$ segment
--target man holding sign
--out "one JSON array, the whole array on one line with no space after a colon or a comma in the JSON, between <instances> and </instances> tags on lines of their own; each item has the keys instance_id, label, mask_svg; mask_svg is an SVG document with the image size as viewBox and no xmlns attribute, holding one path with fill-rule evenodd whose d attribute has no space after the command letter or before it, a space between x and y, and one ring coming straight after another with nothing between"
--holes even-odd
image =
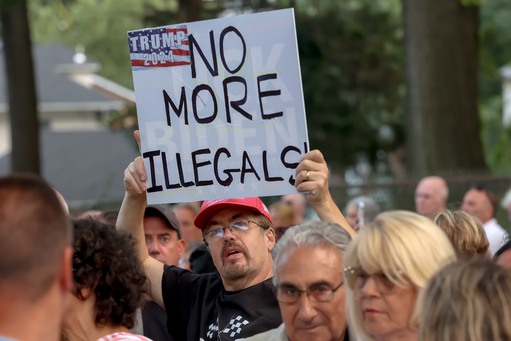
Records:
<instances>
[{"instance_id":1,"label":"man holding sign","mask_svg":"<svg viewBox=\"0 0 511 341\"><path fill-rule=\"evenodd\" d=\"M282 320L271 282L273 261L271 253L275 243L275 232L267 209L258 197L308 191L307 200L321 219L338 223L354 234L328 193L328 169L320 151L309 152L293 15L292 9L128 32L140 131L136 136L143 154L125 169L124 180L126 190L117 225L131 233L137 241L137 249L151 283L151 295L154 301L166 308L168 332L177 340L239 340L279 326ZM196 201L206 199L195 221L211 254L219 274L196 275L174 266L165 266L148 256L143 234L143 212L147 204Z\"/></svg>"},{"instance_id":2,"label":"man holding sign","mask_svg":"<svg viewBox=\"0 0 511 341\"><path fill-rule=\"evenodd\" d=\"M145 193L146 185L140 180L146 178L140 157L125 171L126 195L119 217L118 226L127 230L135 237L138 243L138 251L151 283L151 296L155 301L166 309L168 317L167 322L169 333L177 340L232 340L241 339L278 326L282 322L277 302L272 292L272 258L270 253L275 243L275 236L271 221L263 203L257 198L230 199L206 201L195 222L202 224L203 235L220 275L212 274L198 275L177 267L164 265L150 257L142 242L143 238L142 220L146 199ZM138 168L139 173L129 171Z\"/></svg>"},{"instance_id":3,"label":"man holding sign","mask_svg":"<svg viewBox=\"0 0 511 341\"><path fill-rule=\"evenodd\" d=\"M166 308L168 316L167 326L172 336L180 340L237 340L277 327L282 323L277 301L273 295L271 282L273 261L271 254L275 241L275 235L267 209L258 198L227 199L205 201L195 222L202 231L220 275L216 274L197 275L174 266L167 266L149 257L144 241L143 228L143 216L146 203L147 178L142 158L138 157L125 171L124 178L126 193L116 226L130 232L137 241L137 250L151 284L150 294L155 301ZM320 152L316 150L305 154L296 170L296 184L298 191L307 191L309 204L314 208L322 220L337 222L353 236L354 232L349 226L333 201L328 190L328 168Z\"/></svg>"}]
</instances>

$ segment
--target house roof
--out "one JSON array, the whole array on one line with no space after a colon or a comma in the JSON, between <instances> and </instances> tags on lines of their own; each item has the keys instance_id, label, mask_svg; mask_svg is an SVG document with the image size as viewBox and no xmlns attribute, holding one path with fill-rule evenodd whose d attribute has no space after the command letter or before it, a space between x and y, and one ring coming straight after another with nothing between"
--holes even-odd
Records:
<instances>
[{"instance_id":1,"label":"house roof","mask_svg":"<svg viewBox=\"0 0 511 341\"><path fill-rule=\"evenodd\" d=\"M39 111L80 111L84 110L93 111L119 110L125 106L126 102L134 103L134 92L98 75L94 74L101 67L93 59L81 64L73 63L74 52L59 44L50 44L42 45L34 44L33 49L33 57L35 69L36 88L39 105ZM4 53L0 57L0 112L6 112L8 107L6 80L4 62Z\"/></svg>"},{"instance_id":2,"label":"house roof","mask_svg":"<svg viewBox=\"0 0 511 341\"><path fill-rule=\"evenodd\" d=\"M48 125L40 129L40 153L42 174L64 197L71 208L85 208L107 203L120 202L124 195L123 172L126 167L139 153L131 131L112 131L108 129L61 131L52 131ZM127 103L135 103L134 92L96 74L100 65L93 60L87 60L82 63L73 63L74 52L59 44L33 45L33 52L39 112L60 112L64 115L73 112L92 112L117 110L125 107ZM8 107L6 83L3 52L0 56L0 114L5 113ZM0 157L0 176L10 174L11 154ZM55 120L62 118L59 113Z\"/></svg>"},{"instance_id":3,"label":"house roof","mask_svg":"<svg viewBox=\"0 0 511 341\"><path fill-rule=\"evenodd\" d=\"M90 207L97 204L105 203L120 202L124 196L123 173L128 164L139 155L138 148L131 132L123 131L115 131L55 132L51 131L47 128L42 128L40 137L41 145L41 167L43 177L53 185L64 197L71 208L77 208ZM0 177L10 173L10 154L0 158Z\"/></svg>"}]
</instances>

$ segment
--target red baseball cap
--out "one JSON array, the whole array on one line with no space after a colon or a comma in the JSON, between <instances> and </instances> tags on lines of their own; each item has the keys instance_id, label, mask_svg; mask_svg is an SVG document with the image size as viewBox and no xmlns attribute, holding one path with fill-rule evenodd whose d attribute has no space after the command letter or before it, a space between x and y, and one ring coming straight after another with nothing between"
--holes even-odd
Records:
<instances>
[{"instance_id":1,"label":"red baseball cap","mask_svg":"<svg viewBox=\"0 0 511 341\"><path fill-rule=\"evenodd\" d=\"M203 231L204 226L212 215L223 209L228 208L236 208L236 207L249 209L261 214L265 216L273 223L268 209L262 201L257 197L252 197L248 198L225 199L215 200L207 200L203 202L200 213L197 216L194 221L195 226Z\"/></svg>"}]
</instances>

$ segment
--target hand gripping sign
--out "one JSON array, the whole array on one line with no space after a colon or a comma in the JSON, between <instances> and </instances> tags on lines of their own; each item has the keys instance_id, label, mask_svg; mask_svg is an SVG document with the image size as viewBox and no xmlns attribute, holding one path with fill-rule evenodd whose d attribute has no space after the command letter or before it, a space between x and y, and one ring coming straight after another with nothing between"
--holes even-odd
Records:
<instances>
[{"instance_id":1,"label":"hand gripping sign","mask_svg":"<svg viewBox=\"0 0 511 341\"><path fill-rule=\"evenodd\" d=\"M249 15L131 31L128 35L141 140L141 148L148 179L148 204L258 196L268 196L294 193L295 170L301 156L309 150L293 10L288 9Z\"/></svg>"}]
</instances>

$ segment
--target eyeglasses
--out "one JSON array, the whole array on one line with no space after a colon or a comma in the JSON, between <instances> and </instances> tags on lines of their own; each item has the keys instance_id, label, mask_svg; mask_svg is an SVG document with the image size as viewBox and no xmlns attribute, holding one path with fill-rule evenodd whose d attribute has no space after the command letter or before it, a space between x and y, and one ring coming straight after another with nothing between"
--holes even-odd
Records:
<instances>
[{"instance_id":1,"label":"eyeglasses","mask_svg":"<svg viewBox=\"0 0 511 341\"><path fill-rule=\"evenodd\" d=\"M251 220L245 219L240 219L231 223L226 227L218 225L213 225L211 230L205 234L204 233L203 239L206 244L210 244L210 243L223 238L225 229L228 229L231 233L236 235L242 233L246 231L250 228L250 223L254 223L260 227L265 228L257 222Z\"/></svg>"},{"instance_id":2,"label":"eyeglasses","mask_svg":"<svg viewBox=\"0 0 511 341\"><path fill-rule=\"evenodd\" d=\"M389 294L394 292L396 288L396 284L391 280L387 276L381 272L373 274L369 274L361 268L354 268L350 266L344 269L344 274L350 288L357 291L363 289L370 278L372 278L375 284L376 290L382 294Z\"/></svg>"},{"instance_id":3,"label":"eyeglasses","mask_svg":"<svg viewBox=\"0 0 511 341\"><path fill-rule=\"evenodd\" d=\"M300 290L295 287L291 285L276 285L275 292L277 300L284 303L293 303L297 302L299 298L302 293L306 293L310 300L314 302L328 302L332 300L335 292L342 286L344 282L342 282L336 287L334 289L331 285L323 283L319 284L315 284L311 286L305 290Z\"/></svg>"}]
</instances>

